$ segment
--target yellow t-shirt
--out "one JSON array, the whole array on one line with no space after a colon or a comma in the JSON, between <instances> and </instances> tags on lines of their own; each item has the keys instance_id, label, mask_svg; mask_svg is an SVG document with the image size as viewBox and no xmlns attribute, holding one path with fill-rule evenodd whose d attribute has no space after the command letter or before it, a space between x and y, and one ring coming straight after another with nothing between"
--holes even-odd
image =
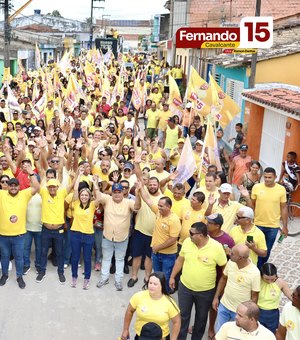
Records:
<instances>
[{"instance_id":1,"label":"yellow t-shirt","mask_svg":"<svg viewBox=\"0 0 300 340\"><path fill-rule=\"evenodd\" d=\"M165 149L171 149L176 147L178 143L178 141L179 127L177 126L176 125L174 129L171 129L168 125L166 128L166 129Z\"/></svg>"},{"instance_id":2,"label":"yellow t-shirt","mask_svg":"<svg viewBox=\"0 0 300 340\"><path fill-rule=\"evenodd\" d=\"M267 310L278 309L279 307L281 295L281 289L277 284L276 282L270 283L265 282L262 278L261 280L261 289L259 294L258 303L257 303L260 309Z\"/></svg>"},{"instance_id":3,"label":"yellow t-shirt","mask_svg":"<svg viewBox=\"0 0 300 340\"><path fill-rule=\"evenodd\" d=\"M155 223L156 216L155 214L146 203L142 200L140 210L137 212L135 224L135 229L148 236L152 236ZM153 203L157 205L159 200L164 195L160 194L158 196L154 196L148 193Z\"/></svg>"},{"instance_id":4,"label":"yellow t-shirt","mask_svg":"<svg viewBox=\"0 0 300 340\"><path fill-rule=\"evenodd\" d=\"M253 236L253 241L258 249L265 250L267 250L266 242L264 233L254 225L253 225L251 229L247 232L245 233L241 227L242 226L235 226L231 229L230 234L230 235L233 239L235 244L245 244L247 239L247 236ZM254 251L250 249L250 257L252 261L257 266L258 256Z\"/></svg>"},{"instance_id":5,"label":"yellow t-shirt","mask_svg":"<svg viewBox=\"0 0 300 340\"><path fill-rule=\"evenodd\" d=\"M218 200L217 200L213 208L213 213L219 213L223 216L224 222L221 229L227 233L229 233L233 226L236 218L236 215L238 211L243 205L235 201L229 201L229 203L223 207L219 204Z\"/></svg>"},{"instance_id":6,"label":"yellow t-shirt","mask_svg":"<svg viewBox=\"0 0 300 340\"><path fill-rule=\"evenodd\" d=\"M205 185L203 186L199 186L201 187L194 191L196 192L200 192L204 193L205 197L205 199L202 205L202 206L203 209L207 209L208 205L208 200L209 196L211 193L213 194L215 199L217 199L221 196L220 195L217 187L216 190L212 192L211 192L207 190Z\"/></svg>"},{"instance_id":7,"label":"yellow t-shirt","mask_svg":"<svg viewBox=\"0 0 300 340\"><path fill-rule=\"evenodd\" d=\"M54 224L64 224L65 220L64 215L64 201L67 195L67 190L65 189L58 189L55 197L51 197L47 188L41 188L40 193L40 194L42 198L42 221L43 223Z\"/></svg>"},{"instance_id":8,"label":"yellow t-shirt","mask_svg":"<svg viewBox=\"0 0 300 340\"><path fill-rule=\"evenodd\" d=\"M49 110L48 108L45 108L45 116L47 124L49 124L54 116L54 110L53 108Z\"/></svg>"},{"instance_id":9,"label":"yellow t-shirt","mask_svg":"<svg viewBox=\"0 0 300 340\"><path fill-rule=\"evenodd\" d=\"M93 219L95 210L96 210L94 201L91 201L89 206L87 209L83 209L80 207L80 203L79 199L74 202L74 219L71 228L72 231L77 231L86 234L94 234L93 223Z\"/></svg>"},{"instance_id":10,"label":"yellow t-shirt","mask_svg":"<svg viewBox=\"0 0 300 340\"><path fill-rule=\"evenodd\" d=\"M184 262L182 270L182 274L180 279L187 288L193 291L205 291L213 289L216 285L216 274L217 276L216 266L225 266L227 259L225 252L221 244L213 239L209 238L207 243L204 247L200 248L188 238L183 242L181 250L179 255L184 258Z\"/></svg>"},{"instance_id":11,"label":"yellow t-shirt","mask_svg":"<svg viewBox=\"0 0 300 340\"><path fill-rule=\"evenodd\" d=\"M166 130L167 124L167 120L172 116L172 112L169 110L167 111L159 111L158 116L159 117L157 117L159 121L158 125L158 129L164 131Z\"/></svg>"},{"instance_id":12,"label":"yellow t-shirt","mask_svg":"<svg viewBox=\"0 0 300 340\"><path fill-rule=\"evenodd\" d=\"M253 186L251 198L256 200L255 209L255 219L254 221L255 225L260 226L275 228L279 228L280 224L280 215L281 217L280 203L286 202L286 191L284 187L276 183L274 187L267 187L264 183L260 183Z\"/></svg>"},{"instance_id":13,"label":"yellow t-shirt","mask_svg":"<svg viewBox=\"0 0 300 340\"><path fill-rule=\"evenodd\" d=\"M178 237L181 229L181 225L180 221L178 217L175 213L171 212L169 216L165 217L161 216L158 210L158 206L152 203L151 209L156 215L155 227L154 227L151 245L151 247L163 244L166 241L171 237ZM177 250L177 241L174 244L167 248L159 250L159 253L166 254L176 254Z\"/></svg>"},{"instance_id":14,"label":"yellow t-shirt","mask_svg":"<svg viewBox=\"0 0 300 340\"><path fill-rule=\"evenodd\" d=\"M162 98L162 94L159 92L157 93L151 93L149 99L151 99L154 103L155 101L155 103L157 106Z\"/></svg>"},{"instance_id":15,"label":"yellow t-shirt","mask_svg":"<svg viewBox=\"0 0 300 340\"><path fill-rule=\"evenodd\" d=\"M135 202L133 200L125 199L125 198L119 203L114 202L111 196L106 194L101 194L101 199L100 203L104 206L104 230L103 234L106 239L117 242L122 242L126 240L128 236L129 232L131 214L134 210L134 206Z\"/></svg>"},{"instance_id":16,"label":"yellow t-shirt","mask_svg":"<svg viewBox=\"0 0 300 340\"><path fill-rule=\"evenodd\" d=\"M159 181L163 181L162 180L167 178L167 177L171 174L164 170L162 171L164 172L159 173L155 170L151 170L149 173L150 178L152 177L156 177Z\"/></svg>"},{"instance_id":17,"label":"yellow t-shirt","mask_svg":"<svg viewBox=\"0 0 300 340\"><path fill-rule=\"evenodd\" d=\"M182 244L184 240L190 237L189 232L190 229L193 224L197 222L205 222L205 209L198 210L194 210L189 204L189 207L186 207L183 211L182 209L182 214L180 218L182 222L182 226L180 234L179 244Z\"/></svg>"},{"instance_id":18,"label":"yellow t-shirt","mask_svg":"<svg viewBox=\"0 0 300 340\"><path fill-rule=\"evenodd\" d=\"M229 260L223 272L224 275L227 276L227 282L224 291L224 293L221 299L221 303L228 309L233 312L236 312L238 305L243 302L251 300L251 291L260 292L260 273L258 269L252 262L244 268L239 269L236 263L230 260Z\"/></svg>"},{"instance_id":19,"label":"yellow t-shirt","mask_svg":"<svg viewBox=\"0 0 300 340\"><path fill-rule=\"evenodd\" d=\"M10 167L4 170L3 168L3 174L1 175L6 175L10 177L8 178L14 178L14 176L11 169L10 168Z\"/></svg>"},{"instance_id":20,"label":"yellow t-shirt","mask_svg":"<svg viewBox=\"0 0 300 340\"><path fill-rule=\"evenodd\" d=\"M74 193L72 193L74 192L70 193L66 196L65 201L65 202L69 205L66 213L67 217L71 219L72 217L73 219L74 209L74 205L75 201L74 203L73 198Z\"/></svg>"},{"instance_id":21,"label":"yellow t-shirt","mask_svg":"<svg viewBox=\"0 0 300 340\"><path fill-rule=\"evenodd\" d=\"M174 212L181 220L182 213L187 209L190 207L190 201L184 197L180 200L175 200L174 197L173 193L168 189L167 188L164 192L164 195L168 197L172 200L172 206L171 211Z\"/></svg>"},{"instance_id":22,"label":"yellow t-shirt","mask_svg":"<svg viewBox=\"0 0 300 340\"><path fill-rule=\"evenodd\" d=\"M236 325L236 321L230 321L232 322L228 322L224 323L218 332L215 336L215 340L233 339L237 339L266 340L276 340L275 335L268 329L263 326L259 323L258 324L258 328L256 329L252 332L246 332L243 328Z\"/></svg>"},{"instance_id":23,"label":"yellow t-shirt","mask_svg":"<svg viewBox=\"0 0 300 340\"><path fill-rule=\"evenodd\" d=\"M153 111L152 109L148 109L146 112L146 114L148 118L147 124L147 128L151 128L155 129L157 124L158 111Z\"/></svg>"},{"instance_id":24,"label":"yellow t-shirt","mask_svg":"<svg viewBox=\"0 0 300 340\"><path fill-rule=\"evenodd\" d=\"M0 235L5 236L14 236L26 233L26 217L27 205L32 196L31 187L21 191L15 196L11 196L8 191L0 190L0 213L1 217L0 230Z\"/></svg>"},{"instance_id":25,"label":"yellow t-shirt","mask_svg":"<svg viewBox=\"0 0 300 340\"><path fill-rule=\"evenodd\" d=\"M130 304L136 311L136 321L134 327L137 335L140 335L141 330L144 324L149 322L153 322L157 324L161 327L163 334L163 338L170 334L169 325L169 321L173 318L179 314L179 309L175 301L170 297L163 295L161 299L157 300L151 298L148 290L139 292L135 293L130 300Z\"/></svg>"}]
</instances>

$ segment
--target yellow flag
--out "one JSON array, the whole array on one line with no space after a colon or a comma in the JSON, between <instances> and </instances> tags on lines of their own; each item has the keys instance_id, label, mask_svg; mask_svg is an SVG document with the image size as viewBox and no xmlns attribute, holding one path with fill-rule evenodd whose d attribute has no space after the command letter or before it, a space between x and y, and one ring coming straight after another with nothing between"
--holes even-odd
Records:
<instances>
[{"instance_id":1,"label":"yellow flag","mask_svg":"<svg viewBox=\"0 0 300 340\"><path fill-rule=\"evenodd\" d=\"M168 102L170 111L174 114L172 115L178 115L180 118L182 115L182 100L178 86L174 78L170 75L169 78L169 98Z\"/></svg>"},{"instance_id":2,"label":"yellow flag","mask_svg":"<svg viewBox=\"0 0 300 340\"><path fill-rule=\"evenodd\" d=\"M87 102L87 98L82 89L79 85L75 78L73 74L71 74L69 78L65 98L65 103L69 108L74 109L79 103L80 98L81 98L86 102Z\"/></svg>"},{"instance_id":3,"label":"yellow flag","mask_svg":"<svg viewBox=\"0 0 300 340\"><path fill-rule=\"evenodd\" d=\"M222 171L219 155L217 142L213 127L211 122L209 118L207 121L207 129L205 138L204 143L205 152L207 153L208 157L209 164L217 166L218 171Z\"/></svg>"},{"instance_id":4,"label":"yellow flag","mask_svg":"<svg viewBox=\"0 0 300 340\"><path fill-rule=\"evenodd\" d=\"M35 55L36 69L39 69L41 66L41 57L39 48L36 42Z\"/></svg>"},{"instance_id":5,"label":"yellow flag","mask_svg":"<svg viewBox=\"0 0 300 340\"><path fill-rule=\"evenodd\" d=\"M138 79L136 79L134 85L134 87L132 93L132 100L131 98L132 103L136 110L139 110L142 104L142 94L140 84Z\"/></svg>"},{"instance_id":6,"label":"yellow flag","mask_svg":"<svg viewBox=\"0 0 300 340\"><path fill-rule=\"evenodd\" d=\"M230 122L241 110L237 104L230 96L226 94L216 82L211 75L210 77L210 87L208 91L208 101L210 101L212 118L216 121L220 121L219 122L223 129L227 126Z\"/></svg>"}]
</instances>

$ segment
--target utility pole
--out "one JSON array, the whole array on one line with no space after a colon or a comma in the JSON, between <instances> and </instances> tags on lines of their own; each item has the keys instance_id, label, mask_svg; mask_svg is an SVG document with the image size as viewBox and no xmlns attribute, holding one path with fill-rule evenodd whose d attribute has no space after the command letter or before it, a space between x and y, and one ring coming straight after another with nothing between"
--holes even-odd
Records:
<instances>
[{"instance_id":1,"label":"utility pole","mask_svg":"<svg viewBox=\"0 0 300 340\"><path fill-rule=\"evenodd\" d=\"M10 31L9 14L10 4L10 0L5 0L1 2L1 4L4 9L4 69L5 67L4 74L11 72L10 71Z\"/></svg>"},{"instance_id":2,"label":"utility pole","mask_svg":"<svg viewBox=\"0 0 300 340\"><path fill-rule=\"evenodd\" d=\"M93 23L93 13L94 9L104 9L104 7L94 6L94 2L99 1L99 2L101 1L105 2L105 0L91 0L91 15L90 20L91 18L90 27L90 33L89 48L92 49L93 47L93 28L94 30Z\"/></svg>"},{"instance_id":3,"label":"utility pole","mask_svg":"<svg viewBox=\"0 0 300 340\"><path fill-rule=\"evenodd\" d=\"M251 62L251 66L249 82L249 88L254 88L255 84L256 69L257 57L257 53L253 53L255 54L252 54ZM255 16L260 16L261 6L261 0L256 0L256 5Z\"/></svg>"}]
</instances>

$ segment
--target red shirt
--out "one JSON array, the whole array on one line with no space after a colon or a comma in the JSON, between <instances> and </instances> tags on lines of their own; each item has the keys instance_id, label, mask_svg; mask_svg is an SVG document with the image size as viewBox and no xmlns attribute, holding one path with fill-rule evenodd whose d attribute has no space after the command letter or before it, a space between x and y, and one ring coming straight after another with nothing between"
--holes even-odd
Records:
<instances>
[{"instance_id":1,"label":"red shirt","mask_svg":"<svg viewBox=\"0 0 300 340\"><path fill-rule=\"evenodd\" d=\"M101 113L101 112L105 112L108 116L110 109L111 111L111 106L109 104L105 104L105 105L100 104L98 105L98 109L97 111Z\"/></svg>"},{"instance_id":2,"label":"red shirt","mask_svg":"<svg viewBox=\"0 0 300 340\"><path fill-rule=\"evenodd\" d=\"M20 168L17 168L15 175L14 173L15 178L17 178L20 184L20 190L22 190L26 189L30 187L30 175L29 177L28 173L23 172ZM38 173L37 169L32 170L37 174Z\"/></svg>"}]
</instances>

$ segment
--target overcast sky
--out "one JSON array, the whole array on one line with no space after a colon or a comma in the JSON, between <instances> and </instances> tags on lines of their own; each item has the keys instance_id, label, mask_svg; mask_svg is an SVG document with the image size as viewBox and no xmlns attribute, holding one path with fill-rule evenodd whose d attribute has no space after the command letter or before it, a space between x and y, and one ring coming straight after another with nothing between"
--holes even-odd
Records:
<instances>
[{"instance_id":1,"label":"overcast sky","mask_svg":"<svg viewBox=\"0 0 300 340\"><path fill-rule=\"evenodd\" d=\"M110 19L150 19L155 14L165 13L169 12L163 7L167 0L107 0L105 1L94 1L94 6L104 7L104 9L94 9L94 16L97 18L101 18L103 14L107 15L111 15ZM91 8L91 0L33 0L33 1L21 14L28 15L33 14L34 9L41 9L43 15L58 9L62 16L66 18L82 20L90 16ZM11 0L11 2L14 6L14 10L16 10L24 4L28 0Z\"/></svg>"}]
</instances>

